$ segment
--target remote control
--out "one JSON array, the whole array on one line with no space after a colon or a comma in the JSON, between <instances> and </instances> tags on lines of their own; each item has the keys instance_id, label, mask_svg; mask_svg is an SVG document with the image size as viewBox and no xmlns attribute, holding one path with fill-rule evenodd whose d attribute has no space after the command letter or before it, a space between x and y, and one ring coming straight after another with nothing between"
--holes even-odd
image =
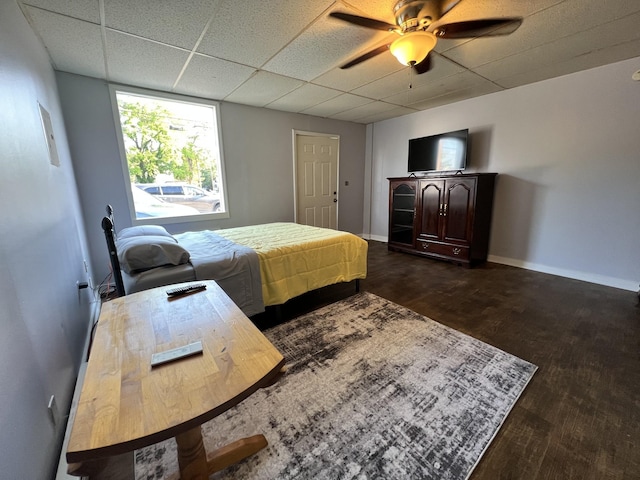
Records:
<instances>
[{"instance_id":1,"label":"remote control","mask_svg":"<svg viewBox=\"0 0 640 480\"><path fill-rule=\"evenodd\" d=\"M179 287L165 291L169 297L174 297L207 289L205 284L194 284L186 286L182 287Z\"/></svg>"},{"instance_id":2,"label":"remote control","mask_svg":"<svg viewBox=\"0 0 640 480\"><path fill-rule=\"evenodd\" d=\"M183 358L201 353L203 350L201 340L187 345L162 352L156 353L152 355L151 364L152 367L160 365Z\"/></svg>"}]
</instances>

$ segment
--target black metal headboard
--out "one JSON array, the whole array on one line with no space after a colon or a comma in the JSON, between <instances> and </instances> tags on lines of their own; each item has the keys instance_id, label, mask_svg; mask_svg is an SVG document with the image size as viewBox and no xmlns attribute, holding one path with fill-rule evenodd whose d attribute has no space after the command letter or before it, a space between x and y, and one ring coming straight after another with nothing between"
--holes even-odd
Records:
<instances>
[{"instance_id":1,"label":"black metal headboard","mask_svg":"<svg viewBox=\"0 0 640 480\"><path fill-rule=\"evenodd\" d=\"M118 296L125 296L126 294L123 281L117 252L115 231L114 230L115 225L114 218L113 209L111 205L107 205L106 210L108 215L102 218L102 227L104 232L107 245L116 288L116 292Z\"/></svg>"}]
</instances>

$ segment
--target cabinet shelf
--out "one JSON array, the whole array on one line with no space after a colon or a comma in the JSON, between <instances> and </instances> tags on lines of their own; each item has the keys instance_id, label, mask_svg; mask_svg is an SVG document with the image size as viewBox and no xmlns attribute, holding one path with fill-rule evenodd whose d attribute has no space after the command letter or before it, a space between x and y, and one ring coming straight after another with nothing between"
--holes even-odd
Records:
<instances>
[{"instance_id":1,"label":"cabinet shelf","mask_svg":"<svg viewBox=\"0 0 640 480\"><path fill-rule=\"evenodd\" d=\"M413 225L394 224L393 223L393 227L396 231L399 229L407 230L407 229L411 230L413 229Z\"/></svg>"},{"instance_id":2,"label":"cabinet shelf","mask_svg":"<svg viewBox=\"0 0 640 480\"><path fill-rule=\"evenodd\" d=\"M393 184L391 188L390 199L390 204L393 206L390 212L389 219L389 241L399 245L413 246L415 234L414 226L415 222L415 210L416 186L414 182L406 182L400 181Z\"/></svg>"}]
</instances>

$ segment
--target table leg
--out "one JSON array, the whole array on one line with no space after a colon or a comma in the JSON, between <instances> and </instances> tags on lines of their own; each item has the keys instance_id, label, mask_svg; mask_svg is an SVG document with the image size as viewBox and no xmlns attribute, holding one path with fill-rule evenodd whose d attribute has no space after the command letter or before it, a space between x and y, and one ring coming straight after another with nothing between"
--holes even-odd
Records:
<instances>
[{"instance_id":1,"label":"table leg","mask_svg":"<svg viewBox=\"0 0 640 480\"><path fill-rule=\"evenodd\" d=\"M201 427L197 427L181 434L176 435L178 459L181 480L207 480L209 475L208 473L207 458L203 443Z\"/></svg>"},{"instance_id":2,"label":"table leg","mask_svg":"<svg viewBox=\"0 0 640 480\"><path fill-rule=\"evenodd\" d=\"M181 434L176 435L180 480L207 480L209 475L226 468L256 453L267 446L268 442L264 436L260 434L238 440L211 452L207 462L207 455L203 443L201 428L197 427Z\"/></svg>"},{"instance_id":3,"label":"table leg","mask_svg":"<svg viewBox=\"0 0 640 480\"><path fill-rule=\"evenodd\" d=\"M222 470L256 453L267 446L268 443L264 435L259 434L241 439L231 443L212 452L209 456L208 468L209 474Z\"/></svg>"}]
</instances>

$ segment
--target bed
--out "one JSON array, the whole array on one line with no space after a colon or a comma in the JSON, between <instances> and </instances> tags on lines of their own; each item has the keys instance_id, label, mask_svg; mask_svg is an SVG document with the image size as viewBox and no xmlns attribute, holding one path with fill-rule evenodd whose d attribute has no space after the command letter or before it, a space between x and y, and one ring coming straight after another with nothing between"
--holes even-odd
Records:
<instances>
[{"instance_id":1,"label":"bed","mask_svg":"<svg viewBox=\"0 0 640 480\"><path fill-rule=\"evenodd\" d=\"M109 205L102 224L107 243L117 294L124 295L160 286L199 280L215 280L248 317L264 311L266 307L279 305L304 293L336 283L355 281L359 290L359 280L366 278L368 243L352 233L285 222L281 222L216 230L195 231L171 235L160 225L133 226L115 232L113 211Z\"/></svg>"}]
</instances>

